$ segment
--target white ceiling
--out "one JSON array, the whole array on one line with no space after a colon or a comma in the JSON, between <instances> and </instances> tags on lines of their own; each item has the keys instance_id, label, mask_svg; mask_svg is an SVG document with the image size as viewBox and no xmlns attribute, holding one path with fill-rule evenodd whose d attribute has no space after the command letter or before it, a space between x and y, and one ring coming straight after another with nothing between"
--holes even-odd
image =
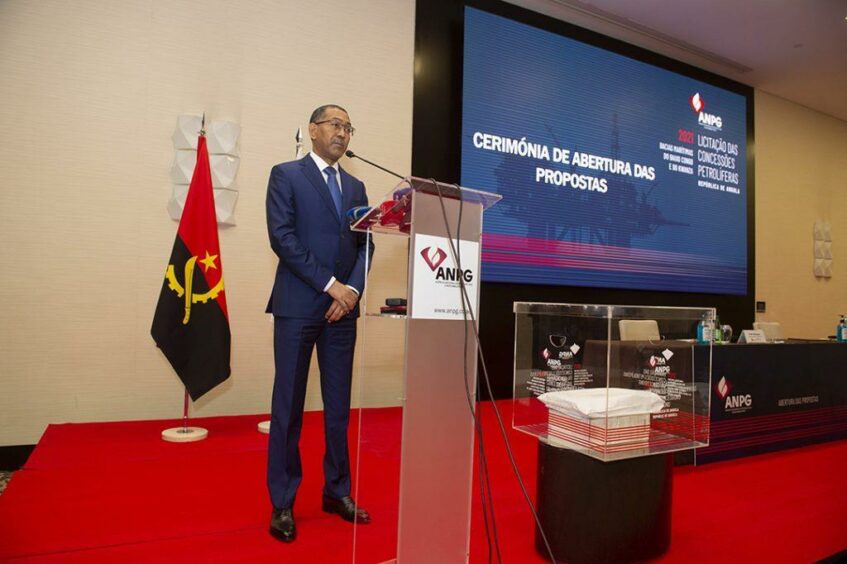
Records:
<instances>
[{"instance_id":1,"label":"white ceiling","mask_svg":"<svg viewBox=\"0 0 847 564\"><path fill-rule=\"evenodd\" d=\"M847 121L847 0L650 0L509 0L524 7L627 42L693 65Z\"/></svg>"}]
</instances>

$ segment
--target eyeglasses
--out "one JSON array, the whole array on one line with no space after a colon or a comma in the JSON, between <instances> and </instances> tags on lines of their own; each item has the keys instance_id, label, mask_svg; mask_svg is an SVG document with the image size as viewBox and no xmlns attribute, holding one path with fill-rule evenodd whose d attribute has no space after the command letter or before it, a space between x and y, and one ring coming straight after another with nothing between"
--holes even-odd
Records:
<instances>
[{"instance_id":1,"label":"eyeglasses","mask_svg":"<svg viewBox=\"0 0 847 564\"><path fill-rule=\"evenodd\" d=\"M330 120L326 120L314 122L316 125L329 124L337 131L342 129L351 136L353 136L355 132L355 128L351 124L343 122L337 119Z\"/></svg>"}]
</instances>

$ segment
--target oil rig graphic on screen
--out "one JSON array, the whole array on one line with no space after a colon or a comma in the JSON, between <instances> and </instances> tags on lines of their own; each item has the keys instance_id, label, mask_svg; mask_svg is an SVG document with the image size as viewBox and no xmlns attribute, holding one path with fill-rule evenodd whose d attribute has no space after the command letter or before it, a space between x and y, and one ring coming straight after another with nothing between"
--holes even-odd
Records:
<instances>
[{"instance_id":1,"label":"oil rig graphic on screen","mask_svg":"<svg viewBox=\"0 0 847 564\"><path fill-rule=\"evenodd\" d=\"M669 219L660 209L656 198L650 199L660 182L654 180L646 187L645 181L637 183L615 174L608 177L608 192L600 193L546 185L528 191L524 189L528 178L534 178L535 166L550 166L547 162L506 154L495 170L497 181L497 192L504 197L502 204L505 214L514 221L526 224L528 237L547 240L606 245L621 248L631 248L633 239L650 236L662 227L688 227L689 224ZM614 113L610 145L612 158L619 159L621 153L618 116ZM548 190L570 190L568 197L553 197ZM547 129L557 146L562 146L549 124ZM570 172L577 173L577 169L571 164Z\"/></svg>"}]
</instances>

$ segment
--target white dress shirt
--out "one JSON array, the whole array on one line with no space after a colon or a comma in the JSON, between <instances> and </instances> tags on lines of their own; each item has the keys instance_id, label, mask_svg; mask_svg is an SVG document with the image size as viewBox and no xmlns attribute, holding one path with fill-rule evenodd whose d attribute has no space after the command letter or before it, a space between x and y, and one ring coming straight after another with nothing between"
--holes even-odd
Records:
<instances>
[{"instance_id":1,"label":"white dress shirt","mask_svg":"<svg viewBox=\"0 0 847 564\"><path fill-rule=\"evenodd\" d=\"M310 152L309 155L317 166L326 184L327 181L325 169L330 166L335 170L339 190L343 197L343 189L341 185L340 168L337 162L332 165L330 165L314 152ZM336 280L336 279L333 275L323 290L326 293ZM359 291L355 288L349 285L345 285L352 290L358 295ZM329 188L328 183L327 186Z\"/></svg>"}]
</instances>

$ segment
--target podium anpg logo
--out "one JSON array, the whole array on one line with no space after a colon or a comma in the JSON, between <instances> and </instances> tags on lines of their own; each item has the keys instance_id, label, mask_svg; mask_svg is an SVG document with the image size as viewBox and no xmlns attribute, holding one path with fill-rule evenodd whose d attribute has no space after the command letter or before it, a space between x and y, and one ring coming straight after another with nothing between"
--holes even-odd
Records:
<instances>
[{"instance_id":1,"label":"podium anpg logo","mask_svg":"<svg viewBox=\"0 0 847 564\"><path fill-rule=\"evenodd\" d=\"M420 254L428 266L435 274L435 281L459 282L462 281L467 284L473 282L473 273L471 269L467 269L461 270L454 267L448 267L442 266L447 257L447 253L439 247L427 247L421 250Z\"/></svg>"},{"instance_id":2,"label":"podium anpg logo","mask_svg":"<svg viewBox=\"0 0 847 564\"><path fill-rule=\"evenodd\" d=\"M426 247L420 253L424 260L432 271L436 270L446 258L446 253L440 247Z\"/></svg>"}]
</instances>

